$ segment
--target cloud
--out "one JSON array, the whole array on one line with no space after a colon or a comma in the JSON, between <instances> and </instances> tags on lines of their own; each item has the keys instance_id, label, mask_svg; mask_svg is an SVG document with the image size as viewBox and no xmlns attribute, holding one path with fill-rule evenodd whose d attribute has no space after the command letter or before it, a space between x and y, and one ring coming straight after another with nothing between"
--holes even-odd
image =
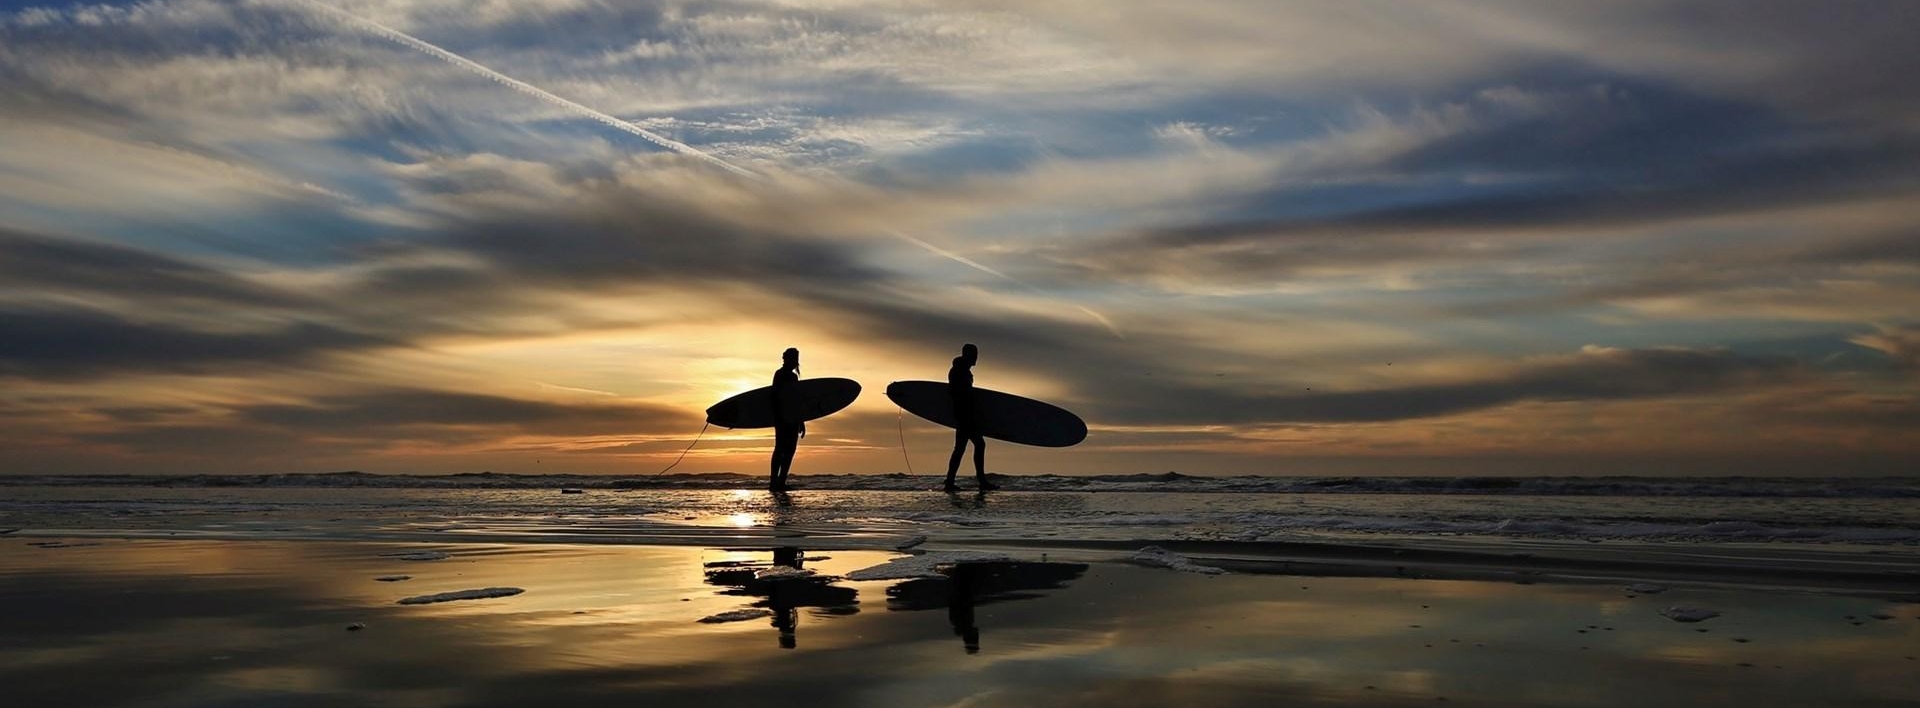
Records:
<instances>
[{"instance_id":1,"label":"cloud","mask_svg":"<svg viewBox=\"0 0 1920 708\"><path fill-rule=\"evenodd\" d=\"M1809 5L1795 0L1719 0L1679 4L1649 0L1594 6L1505 0L1437 5L1361 4L1331 1L1256 7L1229 1L1184 3L1178 8L1139 6L1114 8L1097 0L1055 2L1040 6L996 0L981 0L976 6L1018 12L1079 41L1086 51L1125 52L1133 72L1147 77L1180 76L1195 85L1238 84L1272 91L1349 94L1448 86L1514 69L1556 65L1563 72L1597 69L1726 97L1764 102L1812 115L1912 127L1917 61L1904 47L1911 44L1913 11L1864 0Z\"/></svg>"},{"instance_id":2,"label":"cloud","mask_svg":"<svg viewBox=\"0 0 1920 708\"><path fill-rule=\"evenodd\" d=\"M1885 354L1894 365L1905 370L1920 370L1920 325L1883 326L1879 332L1860 335L1849 340L1853 343Z\"/></svg>"},{"instance_id":3,"label":"cloud","mask_svg":"<svg viewBox=\"0 0 1920 708\"><path fill-rule=\"evenodd\" d=\"M284 467L286 450L310 449L314 458L334 460L375 453L473 455L502 452L543 451L555 454L615 447L626 453L657 453L697 428L695 412L631 401L581 403L418 388L389 388L320 396L279 403L242 403L199 409L171 407L107 408L98 411L113 418L115 425L67 432L73 445L103 445L127 453L202 460L238 460Z\"/></svg>"},{"instance_id":4,"label":"cloud","mask_svg":"<svg viewBox=\"0 0 1920 708\"><path fill-rule=\"evenodd\" d=\"M110 296L124 300L181 301L201 305L215 304L228 305L244 304L252 309L308 305L311 301L301 295L257 283L224 270L147 250L112 243L0 229L0 295L44 295L55 292L86 297Z\"/></svg>"},{"instance_id":5,"label":"cloud","mask_svg":"<svg viewBox=\"0 0 1920 708\"><path fill-rule=\"evenodd\" d=\"M395 345L391 340L316 323L301 321L239 331L209 331L137 322L104 312L72 309L0 309L0 329L8 334L0 343L0 375L58 379L88 378L143 372L232 373L235 367L303 364L330 354L371 350Z\"/></svg>"},{"instance_id":6,"label":"cloud","mask_svg":"<svg viewBox=\"0 0 1920 708\"><path fill-rule=\"evenodd\" d=\"M1421 263L1493 262L1548 258L1584 247L1580 237L1625 233L1694 220L1907 196L1919 191L1920 143L1909 137L1838 135L1783 127L1749 107L1687 105L1671 97L1654 100L1620 98L1614 90L1599 88L1566 96L1526 96L1546 106L1510 107L1523 101L1511 91L1483 92L1472 101L1433 111L1432 118L1374 125L1325 144L1381 145L1360 135L1395 136L1386 150L1349 150L1322 156L1312 181L1278 178L1232 202L1233 208L1182 224L1146 229L1047 250L1048 257L1086 270L1089 277L1245 282L1289 277L1297 274ZM1897 256L1904 252L1905 231L1826 253L1827 258ZM1283 213L1236 220L1236 213Z\"/></svg>"},{"instance_id":7,"label":"cloud","mask_svg":"<svg viewBox=\"0 0 1920 708\"><path fill-rule=\"evenodd\" d=\"M489 260L496 272L526 277L550 286L573 282L576 287L666 279L694 281L713 280L772 286L814 283L856 285L882 277L878 270L864 266L850 247L829 240L732 224L703 214L617 192L582 201L577 211L537 213L458 225L446 236L445 245Z\"/></svg>"},{"instance_id":8,"label":"cloud","mask_svg":"<svg viewBox=\"0 0 1920 708\"><path fill-rule=\"evenodd\" d=\"M1323 395L1289 394L1240 398L1244 418L1269 421L1344 422L1403 420L1452 414L1527 401L1594 401L1674 397L1715 392L1751 385L1776 385L1802 375L1798 362L1789 359L1744 357L1725 350L1663 349L1623 349L1589 346L1577 354L1516 363L1509 369L1470 380L1409 385L1378 390L1329 392Z\"/></svg>"},{"instance_id":9,"label":"cloud","mask_svg":"<svg viewBox=\"0 0 1920 708\"><path fill-rule=\"evenodd\" d=\"M1603 401L1670 398L1713 393L1752 386L1778 386L1804 375L1796 361L1746 357L1725 350L1665 349L1623 349L1587 347L1577 354L1511 362L1498 369L1436 381L1413 381L1385 387L1354 390L1313 386L1311 377L1285 390L1272 383L1217 382L1211 385L1148 383L1130 377L1083 381L1087 391L1101 394L1100 420L1106 423L1165 424L1169 423L1244 424L1320 423L1325 424L1407 421L1472 412L1523 402Z\"/></svg>"},{"instance_id":10,"label":"cloud","mask_svg":"<svg viewBox=\"0 0 1920 708\"><path fill-rule=\"evenodd\" d=\"M685 432L695 415L687 411L636 403L567 403L530 400L494 395L415 389L397 389L345 395L321 396L302 403L241 405L233 408L238 419L247 423L271 426L314 436L350 435L354 437L380 439L417 435L421 429L474 429L486 436L514 435L585 436L595 435Z\"/></svg>"}]
</instances>

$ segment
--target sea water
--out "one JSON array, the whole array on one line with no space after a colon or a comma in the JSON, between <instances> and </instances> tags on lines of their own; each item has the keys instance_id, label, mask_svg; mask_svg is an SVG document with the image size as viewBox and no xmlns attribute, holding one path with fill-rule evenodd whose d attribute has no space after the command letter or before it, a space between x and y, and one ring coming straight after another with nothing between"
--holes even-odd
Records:
<instances>
[{"instance_id":1,"label":"sea water","mask_svg":"<svg viewBox=\"0 0 1920 708\"><path fill-rule=\"evenodd\" d=\"M323 475L47 477L0 477L0 528L223 537L396 537L462 534L514 541L570 540L670 542L751 530L817 536L925 535L973 540L1132 541L1272 541L1451 538L1893 546L1920 546L1920 479L1622 478L1351 478L1259 477L1207 478L1170 475L1007 477L1004 490L985 495L933 493L937 477L835 475L795 476L799 491L777 497L759 488L760 479L742 475L682 475L648 478L479 474L432 476L351 474Z\"/></svg>"}]
</instances>

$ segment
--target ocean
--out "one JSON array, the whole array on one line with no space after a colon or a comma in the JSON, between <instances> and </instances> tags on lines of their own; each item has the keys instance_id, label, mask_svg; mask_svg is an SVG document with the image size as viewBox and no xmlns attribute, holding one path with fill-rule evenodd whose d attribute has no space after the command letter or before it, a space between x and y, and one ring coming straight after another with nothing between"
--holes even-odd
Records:
<instances>
[{"instance_id":1,"label":"ocean","mask_svg":"<svg viewBox=\"0 0 1920 708\"><path fill-rule=\"evenodd\" d=\"M1234 543L1540 539L1595 542L1668 542L1881 547L1920 544L1920 478L1641 478L1491 477L1457 478L1196 477L1179 475L1002 477L1006 489L986 495L933 493L938 477L895 475L817 475L794 478L803 488L778 498L764 491L760 477L719 473L621 478L601 476L477 474L423 476L338 473L325 474L149 476L49 476L0 478L0 528L57 529L119 535L181 535L240 538L371 538L402 540L453 534L512 541L579 540L638 542L668 538L784 533L843 538L926 536L974 541L1137 542L1181 541Z\"/></svg>"}]
</instances>

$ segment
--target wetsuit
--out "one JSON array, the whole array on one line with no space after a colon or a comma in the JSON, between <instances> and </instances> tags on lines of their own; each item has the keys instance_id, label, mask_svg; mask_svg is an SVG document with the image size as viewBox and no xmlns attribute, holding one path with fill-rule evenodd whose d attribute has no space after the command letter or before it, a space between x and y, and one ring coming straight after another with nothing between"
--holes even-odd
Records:
<instances>
[{"instance_id":1,"label":"wetsuit","mask_svg":"<svg viewBox=\"0 0 1920 708\"><path fill-rule=\"evenodd\" d=\"M789 412L798 380L797 375L789 369L783 368L775 372L772 383L772 394L775 422L775 445L772 459L770 484L775 487L784 487L796 451L801 422Z\"/></svg>"},{"instance_id":2,"label":"wetsuit","mask_svg":"<svg viewBox=\"0 0 1920 708\"><path fill-rule=\"evenodd\" d=\"M977 478L984 484L984 439L979 427L979 421L973 386L973 374L965 356L954 358L949 374L949 389L955 421L955 446L951 456L945 484L952 487L966 445L970 440L974 445L974 463Z\"/></svg>"}]
</instances>

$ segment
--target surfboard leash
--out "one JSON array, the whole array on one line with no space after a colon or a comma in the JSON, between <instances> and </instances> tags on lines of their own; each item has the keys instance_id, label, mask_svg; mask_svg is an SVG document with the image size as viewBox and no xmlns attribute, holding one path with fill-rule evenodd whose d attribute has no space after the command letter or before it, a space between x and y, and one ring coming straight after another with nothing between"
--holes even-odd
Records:
<instances>
[{"instance_id":1,"label":"surfboard leash","mask_svg":"<svg viewBox=\"0 0 1920 708\"><path fill-rule=\"evenodd\" d=\"M703 436L705 431L710 427L711 422L704 423L701 431L697 434L694 440L676 457L675 461L664 469L652 474L655 476L664 474L672 469L679 464Z\"/></svg>"},{"instance_id":2,"label":"surfboard leash","mask_svg":"<svg viewBox=\"0 0 1920 708\"><path fill-rule=\"evenodd\" d=\"M912 477L913 473L910 457L904 437L904 425L903 421L904 411L897 404L896 408L897 416L896 420L901 450L906 466L908 475Z\"/></svg>"}]
</instances>

